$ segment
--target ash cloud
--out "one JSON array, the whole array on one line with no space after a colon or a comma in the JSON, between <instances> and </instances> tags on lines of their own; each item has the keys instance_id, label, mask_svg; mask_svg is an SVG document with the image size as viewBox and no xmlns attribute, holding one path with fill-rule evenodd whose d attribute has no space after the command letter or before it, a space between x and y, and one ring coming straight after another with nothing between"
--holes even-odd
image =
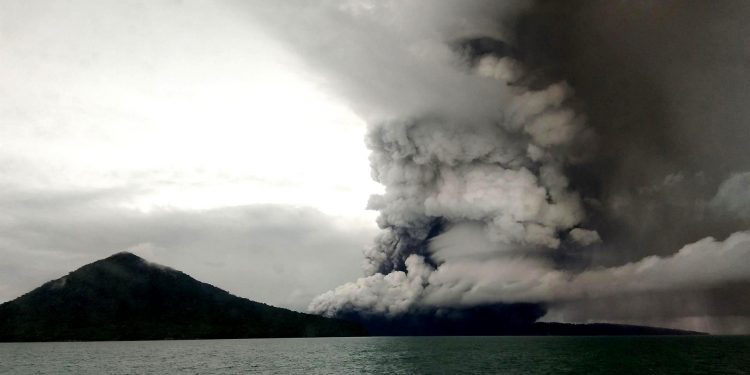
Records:
<instances>
[{"instance_id":1,"label":"ash cloud","mask_svg":"<svg viewBox=\"0 0 750 375\"><path fill-rule=\"evenodd\" d=\"M310 311L340 316L352 313L398 316L424 310L498 303L538 303L549 307L548 316L573 321L659 322L669 326L729 317L747 317L746 310L706 303L710 296L743 289L748 279L748 214L744 184L750 163L743 153L748 140L747 84L750 80L745 22L750 6L740 1L708 2L510 1L476 1L461 2L327 1L316 7L293 1L278 5L256 4L254 11L310 65L322 73L321 84L345 99L370 124L367 138L373 178L385 186L385 193L371 198L369 207L380 212L378 223L382 231L365 254L364 276L313 299ZM639 302L619 315L591 307L611 300ZM693 301L688 309L668 308L651 296L664 294Z\"/></svg>"},{"instance_id":2,"label":"ash cloud","mask_svg":"<svg viewBox=\"0 0 750 375\"><path fill-rule=\"evenodd\" d=\"M743 1L703 2L684 2L676 0L615 2L582 0L567 2L542 1L517 20L518 50L524 60L549 76L563 77L576 89L592 127L598 135L598 148L591 163L570 168L567 172L573 185L593 201L588 211L606 246L590 256L592 265L613 265L655 254L669 255L684 245L708 236L724 237L748 227L748 219L709 207L722 182L733 175L750 170L750 161L743 150L750 138L747 128L750 112L745 104L750 98L746 87L750 84L747 17L750 13L750 5Z\"/></svg>"}]
</instances>

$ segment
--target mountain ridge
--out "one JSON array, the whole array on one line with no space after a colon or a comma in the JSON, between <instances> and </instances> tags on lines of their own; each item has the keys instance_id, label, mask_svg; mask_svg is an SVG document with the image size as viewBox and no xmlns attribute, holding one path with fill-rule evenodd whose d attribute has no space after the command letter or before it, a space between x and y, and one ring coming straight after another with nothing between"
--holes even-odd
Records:
<instances>
[{"instance_id":1,"label":"mountain ridge","mask_svg":"<svg viewBox=\"0 0 750 375\"><path fill-rule=\"evenodd\" d=\"M277 337L357 336L367 335L366 331L354 323L283 309L236 296L212 285L199 281L180 271L148 261L128 252L120 252L111 256L83 266L60 278L50 281L12 301L0 304L0 341L83 341L244 338Z\"/></svg>"},{"instance_id":2,"label":"mountain ridge","mask_svg":"<svg viewBox=\"0 0 750 375\"><path fill-rule=\"evenodd\" d=\"M587 324L573 324L535 321L545 313L537 304L498 304L459 309L443 309L439 315L431 311L419 311L399 317L370 316L357 313L331 318L292 311L239 297L217 287L197 280L178 270L146 260L128 252L120 252L108 257L85 265L57 279L46 282L41 286L11 301L0 304L0 342L37 341L97 341L191 339L223 339L289 337L360 336L370 335L389 336L482 335L678 335L702 333L653 327L601 323Z\"/></svg>"}]
</instances>

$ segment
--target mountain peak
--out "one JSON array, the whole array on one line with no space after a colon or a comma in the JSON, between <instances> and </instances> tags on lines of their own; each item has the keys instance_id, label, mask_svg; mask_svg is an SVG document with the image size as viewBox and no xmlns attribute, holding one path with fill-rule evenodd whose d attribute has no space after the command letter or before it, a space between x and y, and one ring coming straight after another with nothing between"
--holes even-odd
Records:
<instances>
[{"instance_id":1,"label":"mountain peak","mask_svg":"<svg viewBox=\"0 0 750 375\"><path fill-rule=\"evenodd\" d=\"M216 287L199 281L179 271L153 263L128 252L121 252L82 267L61 278L47 283L15 300L0 305L0 341L117 340L274 337L325 336L348 336L366 334L362 328L352 323L282 309L238 297Z\"/></svg>"},{"instance_id":2,"label":"mountain peak","mask_svg":"<svg viewBox=\"0 0 750 375\"><path fill-rule=\"evenodd\" d=\"M132 253L126 251L122 251L84 266L70 273L80 273L81 271L90 272L95 269L99 272L118 274L125 276L124 274L136 274L144 272L163 272L183 275L189 277L181 272L160 264L151 262Z\"/></svg>"},{"instance_id":3,"label":"mountain peak","mask_svg":"<svg viewBox=\"0 0 750 375\"><path fill-rule=\"evenodd\" d=\"M123 251L116 253L106 258L102 259L102 261L108 261L106 260L113 261L145 261L144 259L132 253L126 251Z\"/></svg>"},{"instance_id":4,"label":"mountain peak","mask_svg":"<svg viewBox=\"0 0 750 375\"><path fill-rule=\"evenodd\" d=\"M123 251L114 254L108 257L95 262L90 265L102 265L109 264L114 265L131 267L136 266L151 265L151 263L140 257L130 252Z\"/></svg>"}]
</instances>

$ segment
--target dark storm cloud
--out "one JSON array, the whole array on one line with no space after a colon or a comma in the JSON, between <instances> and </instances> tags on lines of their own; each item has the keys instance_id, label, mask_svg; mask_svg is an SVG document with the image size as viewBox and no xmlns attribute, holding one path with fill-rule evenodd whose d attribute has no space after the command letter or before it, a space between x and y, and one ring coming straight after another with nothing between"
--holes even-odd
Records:
<instances>
[{"instance_id":1,"label":"dark storm cloud","mask_svg":"<svg viewBox=\"0 0 750 375\"><path fill-rule=\"evenodd\" d=\"M0 256L3 260L0 275L0 299L9 300L84 264L120 251L132 251L150 260L179 269L203 281L211 283L244 297L302 310L313 296L359 274L357 266L360 262L361 250L372 235L371 230L342 223L314 209L272 205L254 205L201 210L157 209L150 212L142 212L117 206L138 189L91 191L5 191L0 201Z\"/></svg>"},{"instance_id":2,"label":"dark storm cloud","mask_svg":"<svg viewBox=\"0 0 750 375\"><path fill-rule=\"evenodd\" d=\"M746 147L750 139L748 128L750 93L750 28L746 21L750 13L750 4L744 1L580 1L541 1L516 22L519 57L549 76L563 77L575 88L599 142L594 162L571 170L572 183L591 199L591 221L605 240L605 246L595 256L594 263L612 264L624 261L632 261L651 254L668 255L683 245L709 235L723 237L735 231L748 228L749 220L716 210L707 211L706 206L724 180L734 174L750 170Z\"/></svg>"}]
</instances>

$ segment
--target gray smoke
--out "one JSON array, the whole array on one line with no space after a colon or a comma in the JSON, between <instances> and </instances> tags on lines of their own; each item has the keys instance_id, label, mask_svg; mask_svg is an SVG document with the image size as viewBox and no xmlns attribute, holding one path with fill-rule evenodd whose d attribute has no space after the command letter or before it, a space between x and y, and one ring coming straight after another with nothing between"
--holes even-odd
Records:
<instances>
[{"instance_id":1,"label":"gray smoke","mask_svg":"<svg viewBox=\"0 0 750 375\"><path fill-rule=\"evenodd\" d=\"M542 1L518 20L519 49L525 60L554 77L565 77L583 100L589 123L598 133L598 150L591 163L568 170L571 181L583 194L595 200L589 211L606 246L591 256L592 265L612 265L654 254L668 256L684 245L707 236L725 237L734 232L748 228L748 221L729 212L712 209L710 203L722 183L733 175L750 170L750 160L743 149L750 139L747 129L750 112L746 104L750 99L747 88L750 83L748 40L750 29L745 20L750 13L750 4L744 1L690 2L671 0L649 1Z\"/></svg>"},{"instance_id":2,"label":"gray smoke","mask_svg":"<svg viewBox=\"0 0 750 375\"><path fill-rule=\"evenodd\" d=\"M547 317L573 321L657 322L668 326L747 316L747 312L722 306L709 296L743 289L750 278L750 233L750 199L747 192L750 159L745 156L750 76L746 2L608 1L328 1L321 2L287 1L277 5L257 4L253 12L322 75L321 84L346 100L370 125L366 143L370 149L373 178L385 186L385 194L371 197L369 208L379 211L378 225L383 230L365 254L365 277L319 296L309 305L312 312L335 315L351 311L398 316L421 306L450 307L500 302L539 302L551 307ZM622 302L617 314L596 307L615 300ZM693 301L688 308L675 307L674 298Z\"/></svg>"},{"instance_id":3,"label":"gray smoke","mask_svg":"<svg viewBox=\"0 0 750 375\"><path fill-rule=\"evenodd\" d=\"M415 253L424 254L427 241L437 226L449 227L455 223L472 222L481 224L485 236L500 246L511 246L559 248L563 242L590 241L596 233L575 227L586 217L579 194L568 187L568 180L561 170L571 159L568 151L576 140L585 137L584 119L564 103L571 95L570 89L560 82L537 92L514 84L520 75L514 61L507 58L483 57L474 73L495 81L506 90L496 97L500 110L495 116L472 121L452 118L451 113L437 114L428 117L379 123L371 127L368 138L374 179L386 187L385 194L371 197L369 208L380 211L378 224L384 231L373 248L366 253L370 271L388 272L402 269L406 257Z\"/></svg>"}]
</instances>

